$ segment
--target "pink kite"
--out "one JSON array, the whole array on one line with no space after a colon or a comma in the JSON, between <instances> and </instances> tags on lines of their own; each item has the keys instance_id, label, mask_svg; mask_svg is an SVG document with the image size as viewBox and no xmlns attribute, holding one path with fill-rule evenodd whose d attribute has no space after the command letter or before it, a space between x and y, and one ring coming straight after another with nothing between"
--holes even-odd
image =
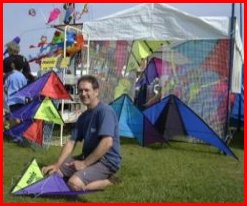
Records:
<instances>
[{"instance_id":1,"label":"pink kite","mask_svg":"<svg viewBox=\"0 0 247 206\"><path fill-rule=\"evenodd\" d=\"M48 24L53 21L57 19L59 16L61 12L60 9L57 8L53 9L50 13L50 14L47 24Z\"/></svg>"}]
</instances>

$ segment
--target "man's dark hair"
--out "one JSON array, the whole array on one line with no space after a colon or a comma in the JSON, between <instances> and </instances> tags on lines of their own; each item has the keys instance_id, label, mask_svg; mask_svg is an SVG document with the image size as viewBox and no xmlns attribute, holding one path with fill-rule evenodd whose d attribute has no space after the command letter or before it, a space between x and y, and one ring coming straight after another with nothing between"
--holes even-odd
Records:
<instances>
[{"instance_id":1,"label":"man's dark hair","mask_svg":"<svg viewBox=\"0 0 247 206\"><path fill-rule=\"evenodd\" d=\"M77 83L77 87L78 87L81 81L85 81L91 83L94 90L97 89L99 89L99 84L97 78L91 75L84 75L78 79Z\"/></svg>"}]
</instances>

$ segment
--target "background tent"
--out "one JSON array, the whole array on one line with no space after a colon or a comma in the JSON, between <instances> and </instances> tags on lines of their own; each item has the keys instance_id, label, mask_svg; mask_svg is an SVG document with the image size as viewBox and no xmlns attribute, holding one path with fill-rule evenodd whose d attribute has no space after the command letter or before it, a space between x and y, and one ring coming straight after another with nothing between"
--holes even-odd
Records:
<instances>
[{"instance_id":1,"label":"background tent","mask_svg":"<svg viewBox=\"0 0 247 206\"><path fill-rule=\"evenodd\" d=\"M206 143L213 145L218 148L222 151L231 156L237 159L237 157L217 134L197 115L185 104L174 95L169 95L161 100L160 102L155 104L149 108L144 111L145 116L151 121L163 136L167 139L171 139L177 136L188 136L197 138L201 140Z\"/></svg>"},{"instance_id":2,"label":"background tent","mask_svg":"<svg viewBox=\"0 0 247 206\"><path fill-rule=\"evenodd\" d=\"M121 96L110 104L115 111L118 117L119 123L119 133L121 137L136 138L138 142L138 143L144 146L157 142L161 142L161 143L165 142L165 140L161 135L153 126L150 122L144 115L134 104L132 100L126 95Z\"/></svg>"},{"instance_id":3,"label":"background tent","mask_svg":"<svg viewBox=\"0 0 247 206\"><path fill-rule=\"evenodd\" d=\"M114 89L119 88L115 97L117 97L123 93L127 94L134 100L135 94L134 88L136 80L136 70L140 69L140 58L146 58L149 62L152 56L162 59L160 82L162 87L161 91L163 97L171 94L175 94L184 102L222 137L226 136L228 116L228 95L229 91L241 92L241 69L243 61L243 48L237 23L234 26L234 43L234 58L230 57L231 21L230 17L202 17L194 16L174 8L168 5L155 3L156 4L141 4L135 7L89 22L84 22L83 29L90 37L90 64L89 73L97 76L100 81L101 87L101 97L104 102L112 102L114 98ZM164 42L161 48L155 47L149 51L145 46L154 43ZM231 71L229 63L231 58L233 59L232 80L231 85L229 75ZM127 86L123 87L122 78L129 80ZM146 95L147 101L149 100L149 95ZM133 66L129 66L133 61ZM230 84L233 88L228 88ZM144 94L141 98L145 98Z\"/></svg>"}]
</instances>

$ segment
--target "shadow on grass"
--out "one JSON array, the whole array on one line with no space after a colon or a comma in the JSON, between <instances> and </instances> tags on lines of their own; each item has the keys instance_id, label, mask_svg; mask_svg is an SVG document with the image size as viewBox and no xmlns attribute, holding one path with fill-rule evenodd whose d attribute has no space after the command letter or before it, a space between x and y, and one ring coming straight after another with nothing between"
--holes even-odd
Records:
<instances>
[{"instance_id":1,"label":"shadow on grass","mask_svg":"<svg viewBox=\"0 0 247 206\"><path fill-rule=\"evenodd\" d=\"M139 147L142 147L156 150L160 149L164 149L168 147L169 143L168 144L166 143L156 143L145 146L140 145L137 141L137 140L133 138L121 137L120 140L121 145L135 145Z\"/></svg>"},{"instance_id":2,"label":"shadow on grass","mask_svg":"<svg viewBox=\"0 0 247 206\"><path fill-rule=\"evenodd\" d=\"M244 131L240 131L236 132L234 135L233 133L233 138L229 145L230 147L238 149L244 149Z\"/></svg>"},{"instance_id":3,"label":"shadow on grass","mask_svg":"<svg viewBox=\"0 0 247 206\"><path fill-rule=\"evenodd\" d=\"M220 151L216 149L216 151L211 151L205 148L200 148L196 147L196 145L200 145L203 146L201 145L210 146L202 143L198 143L184 142L173 141L173 144L171 144L170 149L186 151L196 153L201 153L212 154L217 155L221 153ZM184 144L189 145L189 147L185 146L186 147L182 146Z\"/></svg>"},{"instance_id":4,"label":"shadow on grass","mask_svg":"<svg viewBox=\"0 0 247 206\"><path fill-rule=\"evenodd\" d=\"M123 145L138 145L138 143L136 139L135 138L121 137L120 138L120 143Z\"/></svg>"},{"instance_id":5,"label":"shadow on grass","mask_svg":"<svg viewBox=\"0 0 247 206\"><path fill-rule=\"evenodd\" d=\"M4 135L4 142L14 144L19 147L22 148L29 148L33 150L34 151L46 149L46 147L45 149L42 145L34 144L36 143L31 143L24 138L20 141L16 141L12 139L13 138L7 135Z\"/></svg>"},{"instance_id":6,"label":"shadow on grass","mask_svg":"<svg viewBox=\"0 0 247 206\"><path fill-rule=\"evenodd\" d=\"M36 196L32 195L28 196L16 196L12 195L11 201L8 201L9 203L14 202L27 202L31 203L46 202L52 202L54 203L59 202L57 203L64 202L71 202L75 203L76 202L86 203L89 201L83 196L71 196L73 195L67 196L56 195L50 196Z\"/></svg>"}]
</instances>

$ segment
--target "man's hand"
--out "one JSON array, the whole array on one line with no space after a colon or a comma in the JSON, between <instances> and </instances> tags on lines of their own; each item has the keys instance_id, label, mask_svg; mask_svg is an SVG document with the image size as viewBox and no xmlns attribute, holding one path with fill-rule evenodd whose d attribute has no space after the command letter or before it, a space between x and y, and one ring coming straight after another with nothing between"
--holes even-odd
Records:
<instances>
[{"instance_id":1,"label":"man's hand","mask_svg":"<svg viewBox=\"0 0 247 206\"><path fill-rule=\"evenodd\" d=\"M42 168L42 172L44 175L49 174L50 175L56 172L59 172L59 167L55 164L51 165L50 165Z\"/></svg>"},{"instance_id":2,"label":"man's hand","mask_svg":"<svg viewBox=\"0 0 247 206\"><path fill-rule=\"evenodd\" d=\"M74 161L73 161L69 163L65 163L65 165L73 168L78 171L81 170L85 169L87 166L85 163L85 161L82 161L76 160Z\"/></svg>"}]
</instances>

